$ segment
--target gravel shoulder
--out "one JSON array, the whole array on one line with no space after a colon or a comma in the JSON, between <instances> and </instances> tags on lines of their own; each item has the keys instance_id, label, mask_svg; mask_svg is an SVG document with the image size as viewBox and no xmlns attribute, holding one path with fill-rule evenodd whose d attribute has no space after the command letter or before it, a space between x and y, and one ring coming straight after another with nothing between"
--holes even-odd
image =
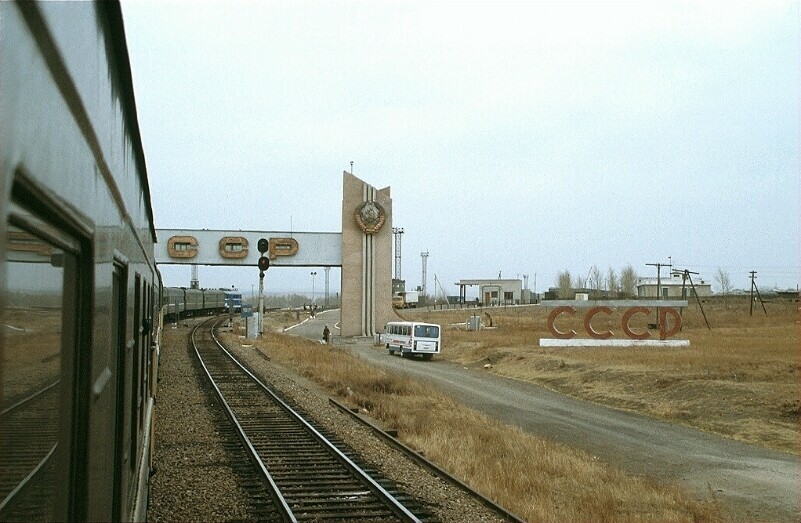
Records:
<instances>
[{"instance_id":1,"label":"gravel shoulder","mask_svg":"<svg viewBox=\"0 0 801 523\"><path fill-rule=\"evenodd\" d=\"M230 466L223 445L223 441L217 433L212 408L215 402L200 389L202 377L188 345L189 328L182 324L176 329L164 328L160 360L158 393L156 399L156 416L153 461L156 472L151 479L147 520L152 521L194 521L253 520L245 493L239 486L237 476Z\"/></svg>"}]
</instances>

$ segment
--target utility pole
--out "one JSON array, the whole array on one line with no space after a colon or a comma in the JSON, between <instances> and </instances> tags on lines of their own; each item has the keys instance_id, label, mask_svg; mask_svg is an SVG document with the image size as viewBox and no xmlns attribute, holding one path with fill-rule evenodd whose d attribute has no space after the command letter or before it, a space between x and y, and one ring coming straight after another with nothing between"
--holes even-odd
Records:
<instances>
[{"instance_id":1,"label":"utility pole","mask_svg":"<svg viewBox=\"0 0 801 523\"><path fill-rule=\"evenodd\" d=\"M757 271L750 271L751 286L750 295L750 315L754 315L753 314L754 292L756 291L757 297L761 304L766 316L767 316L767 312L765 306L755 282Z\"/></svg>"},{"instance_id":2,"label":"utility pole","mask_svg":"<svg viewBox=\"0 0 801 523\"><path fill-rule=\"evenodd\" d=\"M656 297L657 301L661 300L661 267L670 264L656 263L646 263L647 266L653 266L657 267L657 282ZM656 322L657 326L659 326L659 306L656 309L656 317L657 321Z\"/></svg>"},{"instance_id":3,"label":"utility pole","mask_svg":"<svg viewBox=\"0 0 801 523\"><path fill-rule=\"evenodd\" d=\"M426 292L427 284L427 261L429 254L428 250L421 253L422 263L422 273L421 288L421 292L423 296L427 296Z\"/></svg>"},{"instance_id":4,"label":"utility pole","mask_svg":"<svg viewBox=\"0 0 801 523\"><path fill-rule=\"evenodd\" d=\"M329 285L330 271L331 267L329 266L324 267L325 275L325 296L324 305L327 309L329 306Z\"/></svg>"},{"instance_id":5,"label":"utility pole","mask_svg":"<svg viewBox=\"0 0 801 523\"><path fill-rule=\"evenodd\" d=\"M706 316L703 306L691 277L692 274L698 275L700 273L687 270L689 269L679 270L671 270L671 274L674 275L681 274L683 283L682 286L682 299L686 299L685 286L687 281L689 280L692 290L704 318L707 327L711 331L711 327ZM682 315L683 308L679 310Z\"/></svg>"}]
</instances>

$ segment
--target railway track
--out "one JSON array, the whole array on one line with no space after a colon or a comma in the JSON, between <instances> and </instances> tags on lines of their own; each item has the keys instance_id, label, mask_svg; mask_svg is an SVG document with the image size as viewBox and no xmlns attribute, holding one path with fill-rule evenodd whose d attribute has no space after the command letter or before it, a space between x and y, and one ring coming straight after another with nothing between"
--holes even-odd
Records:
<instances>
[{"instance_id":1,"label":"railway track","mask_svg":"<svg viewBox=\"0 0 801 523\"><path fill-rule=\"evenodd\" d=\"M291 521L429 521L433 519L429 511L410 497L401 493L385 478L375 478L248 371L215 339L211 322L207 321L198 325L192 333L192 343L206 374L209 378L253 463L273 508L280 513L280 519ZM258 490L251 485L249 489L256 505L266 504Z\"/></svg>"}]
</instances>

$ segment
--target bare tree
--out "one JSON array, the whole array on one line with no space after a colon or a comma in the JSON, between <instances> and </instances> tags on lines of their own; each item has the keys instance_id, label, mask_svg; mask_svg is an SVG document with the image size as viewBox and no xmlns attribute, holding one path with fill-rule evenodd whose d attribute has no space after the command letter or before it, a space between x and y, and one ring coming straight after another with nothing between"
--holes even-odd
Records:
<instances>
[{"instance_id":1,"label":"bare tree","mask_svg":"<svg viewBox=\"0 0 801 523\"><path fill-rule=\"evenodd\" d=\"M592 266L589 273L589 286L592 290L594 295L594 299L599 299L601 289L603 288L603 277L600 270L596 266Z\"/></svg>"},{"instance_id":2,"label":"bare tree","mask_svg":"<svg viewBox=\"0 0 801 523\"><path fill-rule=\"evenodd\" d=\"M629 264L621 271L620 280L620 289L624 296L628 298L632 297L636 297L637 291L637 274L634 268Z\"/></svg>"},{"instance_id":3,"label":"bare tree","mask_svg":"<svg viewBox=\"0 0 801 523\"><path fill-rule=\"evenodd\" d=\"M568 270L558 272L557 285L558 291L558 295L560 299L571 299L572 287L572 281L571 276Z\"/></svg>"},{"instance_id":4,"label":"bare tree","mask_svg":"<svg viewBox=\"0 0 801 523\"><path fill-rule=\"evenodd\" d=\"M618 297L620 290L620 284L615 270L610 266L607 273L606 285L606 289L608 290L610 297L614 298Z\"/></svg>"},{"instance_id":5,"label":"bare tree","mask_svg":"<svg viewBox=\"0 0 801 523\"><path fill-rule=\"evenodd\" d=\"M720 292L724 298L724 304L726 308L728 308L727 297L731 292L732 288L730 277L727 271L720 267L719 266L716 276L715 274L715 279L718 283L720 287Z\"/></svg>"}]
</instances>

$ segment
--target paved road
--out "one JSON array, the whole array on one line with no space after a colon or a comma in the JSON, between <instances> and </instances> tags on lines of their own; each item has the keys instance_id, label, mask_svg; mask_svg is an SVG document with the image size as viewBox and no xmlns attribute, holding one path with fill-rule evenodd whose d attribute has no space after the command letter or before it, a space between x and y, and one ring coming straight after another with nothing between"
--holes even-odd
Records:
<instances>
[{"instance_id":1,"label":"paved road","mask_svg":"<svg viewBox=\"0 0 801 523\"><path fill-rule=\"evenodd\" d=\"M501 377L480 369L469 369L437 358L427 361L390 356L386 350L374 347L371 340L337 340L336 343L350 348L353 353L367 361L423 380L471 407L524 430L584 450L606 462L638 475L652 476L660 481L683 485L702 499L709 498L710 488L728 510L731 518L779 521L800 521L799 504L801 469L798 458L793 455L739 442L680 425L673 424L571 398L532 384ZM325 324L332 328L339 319L337 311L327 311L291 330L292 334L320 339Z\"/></svg>"}]
</instances>

